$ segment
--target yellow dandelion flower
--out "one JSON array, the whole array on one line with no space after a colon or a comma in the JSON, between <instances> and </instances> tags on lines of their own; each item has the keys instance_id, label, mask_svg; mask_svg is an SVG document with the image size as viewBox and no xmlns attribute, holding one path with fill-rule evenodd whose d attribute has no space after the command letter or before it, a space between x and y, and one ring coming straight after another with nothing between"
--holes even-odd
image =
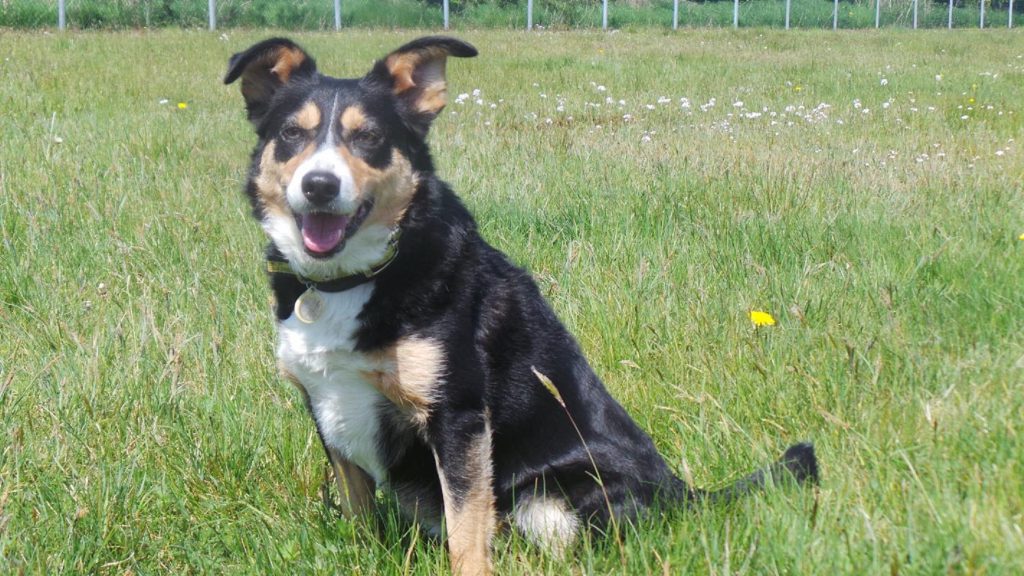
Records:
<instances>
[{"instance_id":1,"label":"yellow dandelion flower","mask_svg":"<svg viewBox=\"0 0 1024 576\"><path fill-rule=\"evenodd\" d=\"M968 99L968 103L970 104L974 104L975 102L975 98L972 97Z\"/></svg>"},{"instance_id":2,"label":"yellow dandelion flower","mask_svg":"<svg viewBox=\"0 0 1024 576\"><path fill-rule=\"evenodd\" d=\"M1024 233L1022 233L1018 238L1019 240L1024 241Z\"/></svg>"},{"instance_id":3,"label":"yellow dandelion flower","mask_svg":"<svg viewBox=\"0 0 1024 576\"><path fill-rule=\"evenodd\" d=\"M795 91L798 92L802 91L802 89L803 89L801 85L796 85L794 88Z\"/></svg>"},{"instance_id":4,"label":"yellow dandelion flower","mask_svg":"<svg viewBox=\"0 0 1024 576\"><path fill-rule=\"evenodd\" d=\"M188 108L188 104L185 102L178 102L177 105L178 109L183 110L187 109Z\"/></svg>"},{"instance_id":5,"label":"yellow dandelion flower","mask_svg":"<svg viewBox=\"0 0 1024 576\"><path fill-rule=\"evenodd\" d=\"M770 313L753 309L749 314L750 319L756 327L767 326L772 326L776 324L776 320Z\"/></svg>"}]
</instances>

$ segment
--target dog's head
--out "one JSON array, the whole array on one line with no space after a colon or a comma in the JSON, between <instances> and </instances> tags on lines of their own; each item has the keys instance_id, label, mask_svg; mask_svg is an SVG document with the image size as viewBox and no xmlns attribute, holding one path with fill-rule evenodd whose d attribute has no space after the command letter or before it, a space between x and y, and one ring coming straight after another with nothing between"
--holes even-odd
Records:
<instances>
[{"instance_id":1,"label":"dog's head","mask_svg":"<svg viewBox=\"0 0 1024 576\"><path fill-rule=\"evenodd\" d=\"M447 90L445 68L447 57L472 57L478 53L470 44L448 37L427 37L410 42L380 60L360 79L337 79L320 74L313 59L300 46L284 38L269 39L231 57L224 81L227 85L241 78L241 92L260 141L253 155L247 189L255 214L277 248L298 272L311 279L325 279L368 270L387 256L390 242L416 192L420 177L433 169L425 140L428 128L446 104Z\"/></svg>"}]
</instances>

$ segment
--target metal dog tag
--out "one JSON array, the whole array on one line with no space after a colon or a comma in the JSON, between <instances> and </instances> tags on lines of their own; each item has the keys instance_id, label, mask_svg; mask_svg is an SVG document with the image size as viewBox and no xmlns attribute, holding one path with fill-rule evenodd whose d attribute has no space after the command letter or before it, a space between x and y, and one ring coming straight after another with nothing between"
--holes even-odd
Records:
<instances>
[{"instance_id":1,"label":"metal dog tag","mask_svg":"<svg viewBox=\"0 0 1024 576\"><path fill-rule=\"evenodd\" d=\"M302 323L311 324L317 321L323 313L325 304L323 299L317 290L310 288L297 299L295 305L295 315Z\"/></svg>"}]
</instances>

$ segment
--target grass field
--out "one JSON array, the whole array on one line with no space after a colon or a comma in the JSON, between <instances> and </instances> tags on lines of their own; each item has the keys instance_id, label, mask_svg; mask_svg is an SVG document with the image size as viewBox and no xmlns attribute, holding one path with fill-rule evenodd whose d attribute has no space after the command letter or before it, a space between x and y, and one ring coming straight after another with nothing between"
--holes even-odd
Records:
<instances>
[{"instance_id":1,"label":"grass field","mask_svg":"<svg viewBox=\"0 0 1024 576\"><path fill-rule=\"evenodd\" d=\"M731 505L650 516L625 532L622 542L584 541L566 561L545 556L512 534L497 540L497 569L504 574L1020 574L1024 566L1024 46L1019 32L783 32L747 30L622 33L466 32L482 56L449 65L453 100L431 134L439 170L475 211L485 236L531 270L610 388L683 476L712 488L775 458L789 442L812 438L823 463L819 490L775 489ZM220 85L228 56L271 32L50 34L7 32L0 44L0 573L267 573L436 574L448 569L442 547L399 521L385 500L381 526L345 521L324 510L318 495L325 459L298 394L274 374L273 327L260 261L263 239L240 192L252 139L236 88ZM354 75L416 32L354 31L297 36L330 74ZM749 311L769 311L778 324L754 329Z\"/></svg>"},{"instance_id":2,"label":"grass field","mask_svg":"<svg viewBox=\"0 0 1024 576\"><path fill-rule=\"evenodd\" d=\"M208 0L66 0L67 25L79 29L119 29L172 27L205 28L208 24ZM333 3L328 0L217 0L215 14L218 28L253 28L274 27L308 30L334 29ZM441 3L418 0L345 0L340 4L343 27L441 28L444 24ZM465 0L451 2L451 24L457 28L522 28L526 26L527 0ZM598 0L537 0L533 2L533 23L544 28L602 28L602 2ZM608 26L613 29L668 28L673 21L673 0L611 0L608 5ZM50 0L0 1L0 27L27 28L56 27L58 17L57 3ZM734 5L732 1L680 1L677 23L682 27L732 26ZM739 9L740 27L782 27L785 21L785 3L781 0L742 0ZM834 5L831 0L791 0L791 25L796 28L832 28ZM875 0L842 0L838 16L838 27L846 29L875 27ZM880 26L910 28L914 22L914 0L883 0L879 16ZM945 28L948 24L948 2L944 0L917 1L918 25L923 28ZM982 23L978 0L956 0L953 12L953 27L977 28ZM985 27L1006 28L1010 17L1007 0L986 0ZM1018 5L1013 17L1015 27L1024 24L1024 15Z\"/></svg>"}]
</instances>

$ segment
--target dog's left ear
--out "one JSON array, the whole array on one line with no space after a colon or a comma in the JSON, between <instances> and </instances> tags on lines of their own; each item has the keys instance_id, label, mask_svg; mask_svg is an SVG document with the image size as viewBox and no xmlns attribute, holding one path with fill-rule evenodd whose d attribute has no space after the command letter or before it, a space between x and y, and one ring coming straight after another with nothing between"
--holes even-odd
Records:
<instances>
[{"instance_id":1,"label":"dog's left ear","mask_svg":"<svg viewBox=\"0 0 1024 576\"><path fill-rule=\"evenodd\" d=\"M448 57L468 58L476 56L478 52L472 45L451 37L431 36L415 40L399 48L378 62L364 80L390 90L402 105L402 111L410 126L423 137L431 124L447 103L446 61Z\"/></svg>"},{"instance_id":2,"label":"dog's left ear","mask_svg":"<svg viewBox=\"0 0 1024 576\"><path fill-rule=\"evenodd\" d=\"M241 91L245 101L250 121L258 127L268 109L271 101L276 92L283 86L304 77L312 77L316 72L316 63L300 46L285 38L272 38L256 44L245 51L235 54L230 58L224 84L230 84L239 78L242 78Z\"/></svg>"}]
</instances>

